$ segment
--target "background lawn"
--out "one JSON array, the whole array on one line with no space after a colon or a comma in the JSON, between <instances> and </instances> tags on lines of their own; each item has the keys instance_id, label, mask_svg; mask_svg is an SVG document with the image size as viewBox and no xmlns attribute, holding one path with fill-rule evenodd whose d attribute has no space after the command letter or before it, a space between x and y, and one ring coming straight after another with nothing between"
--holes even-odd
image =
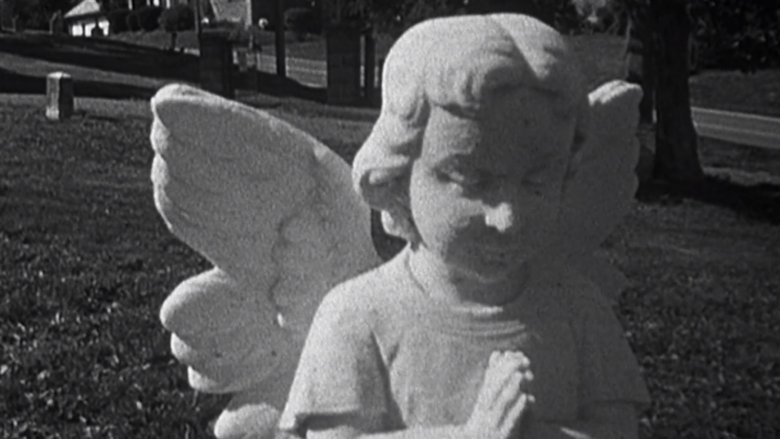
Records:
<instances>
[{"instance_id":1,"label":"background lawn","mask_svg":"<svg viewBox=\"0 0 780 439\"><path fill-rule=\"evenodd\" d=\"M177 283L207 267L206 263L167 232L153 205L149 173L152 155L148 140L150 121L147 101L77 100L77 115L63 123L50 123L43 118L43 96L0 95L0 335L3 348L0 354L0 429L4 438L33 437L157 438L208 437L207 424L225 403L224 397L196 395L187 386L185 371L169 354L168 337L156 318L160 304ZM679 189L651 186L644 188L634 209L605 245L604 251L632 281L617 309L646 376L654 402L641 420L644 438L774 438L780 436L780 315L778 262L780 258L780 152L702 140L701 153L709 177L700 187ZM370 129L375 110L336 108L301 100L257 95L244 99L310 131L349 161ZM136 74L118 61L103 68L80 65L85 75L103 75L108 85L128 74L128 84L153 89L137 81L170 81L164 74ZM52 63L30 48L26 54L15 53L18 69L31 59ZM395 249L381 234L375 242L386 256ZM0 69L10 70L7 51L0 54ZM594 61L596 73L610 62Z\"/></svg>"}]
</instances>

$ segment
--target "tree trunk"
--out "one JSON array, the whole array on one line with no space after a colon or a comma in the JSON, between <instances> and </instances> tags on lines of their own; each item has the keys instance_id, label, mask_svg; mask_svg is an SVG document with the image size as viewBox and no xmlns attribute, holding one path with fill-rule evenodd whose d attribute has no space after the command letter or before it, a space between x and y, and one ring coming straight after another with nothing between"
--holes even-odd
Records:
<instances>
[{"instance_id":1,"label":"tree trunk","mask_svg":"<svg viewBox=\"0 0 780 439\"><path fill-rule=\"evenodd\" d=\"M277 76L281 78L286 78L286 55L285 34L284 11L285 6L283 0L276 0L274 4L275 6L274 12L275 16L275 48L276 68Z\"/></svg>"},{"instance_id":2,"label":"tree trunk","mask_svg":"<svg viewBox=\"0 0 780 439\"><path fill-rule=\"evenodd\" d=\"M628 12L629 25L628 32L628 41L626 46L627 70L627 81L642 86L643 95L640 104L640 123L652 125L654 121L656 75L655 48L653 30L653 25L648 4L641 2L635 2L630 5Z\"/></svg>"},{"instance_id":3,"label":"tree trunk","mask_svg":"<svg viewBox=\"0 0 780 439\"><path fill-rule=\"evenodd\" d=\"M651 6L655 32L656 52L656 113L657 117L654 177L674 182L691 182L703 178L703 173L699 161L697 135L693 125L690 105L688 51L689 36L691 26L685 0L651 0Z\"/></svg>"},{"instance_id":4,"label":"tree trunk","mask_svg":"<svg viewBox=\"0 0 780 439\"><path fill-rule=\"evenodd\" d=\"M627 64L626 77L627 81L641 86L643 94L639 106L639 115L638 138L640 145L640 154L636 169L640 182L644 183L652 179L655 156L655 99L656 79L655 44L653 31L654 27L648 1L632 1L624 0L628 19L627 38L625 50L625 55Z\"/></svg>"}]
</instances>

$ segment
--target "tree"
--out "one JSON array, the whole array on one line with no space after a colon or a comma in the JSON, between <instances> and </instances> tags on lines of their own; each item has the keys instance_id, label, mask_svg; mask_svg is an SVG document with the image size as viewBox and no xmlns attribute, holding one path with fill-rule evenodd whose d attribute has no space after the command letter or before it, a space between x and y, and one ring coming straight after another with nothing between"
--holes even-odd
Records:
<instances>
[{"instance_id":1,"label":"tree","mask_svg":"<svg viewBox=\"0 0 780 439\"><path fill-rule=\"evenodd\" d=\"M557 8L561 2L554 0L469 0L465 7L467 13L494 13L505 12L526 14L534 17L548 24L553 25L555 20L555 13ZM564 0L567 4L568 0Z\"/></svg>"},{"instance_id":2,"label":"tree","mask_svg":"<svg viewBox=\"0 0 780 439\"><path fill-rule=\"evenodd\" d=\"M123 9L127 9L127 2L124 0L97 0L101 7L104 12L109 12Z\"/></svg>"},{"instance_id":3,"label":"tree","mask_svg":"<svg viewBox=\"0 0 780 439\"><path fill-rule=\"evenodd\" d=\"M176 44L178 31L193 29L194 23L194 12L187 4L178 4L170 8L163 10L159 16L159 26L170 34L170 51L176 50Z\"/></svg>"},{"instance_id":4,"label":"tree","mask_svg":"<svg viewBox=\"0 0 780 439\"><path fill-rule=\"evenodd\" d=\"M657 117L654 175L658 178L674 181L696 180L703 175L698 159L696 134L690 116L688 80L692 66L689 52L692 40L699 49L696 63L711 67L737 69L748 72L764 67L780 65L780 3L776 0L612 0L622 3L630 18L633 45L628 45L641 59L629 79L642 84L645 96L640 107L641 121L652 123L654 110Z\"/></svg>"},{"instance_id":5,"label":"tree","mask_svg":"<svg viewBox=\"0 0 780 439\"><path fill-rule=\"evenodd\" d=\"M363 26L369 26L381 33L396 37L406 29L425 19L440 16L452 15L463 9L464 0L323 0L324 20L326 24L338 22L343 23L351 23Z\"/></svg>"},{"instance_id":6,"label":"tree","mask_svg":"<svg viewBox=\"0 0 780 439\"><path fill-rule=\"evenodd\" d=\"M693 30L700 52L700 61L704 66L741 70L748 73L760 68L780 65L780 3L776 0L699 0L690 2L694 26Z\"/></svg>"},{"instance_id":7,"label":"tree","mask_svg":"<svg viewBox=\"0 0 780 439\"><path fill-rule=\"evenodd\" d=\"M47 29L50 17L58 11L64 14L72 7L73 2L70 0L25 0L12 2L12 14L19 17L25 22L27 27L35 29Z\"/></svg>"},{"instance_id":8,"label":"tree","mask_svg":"<svg viewBox=\"0 0 780 439\"><path fill-rule=\"evenodd\" d=\"M613 0L621 3L617 10L627 11L630 37L628 48L629 72L627 79L642 86L644 94L640 106L640 123L649 125L655 123L655 151L653 167L653 178L680 183L697 181L704 177L698 155L698 141L691 114L689 89L691 25L689 0ZM593 3L599 0L574 0L578 3Z\"/></svg>"},{"instance_id":9,"label":"tree","mask_svg":"<svg viewBox=\"0 0 780 439\"><path fill-rule=\"evenodd\" d=\"M689 45L691 33L691 23L686 0L650 0L650 9L649 18L654 39L654 60L656 124L656 142L654 168L653 173L654 177L675 182L688 182L700 180L703 174L698 155L698 137L693 125L690 103L689 78Z\"/></svg>"}]
</instances>

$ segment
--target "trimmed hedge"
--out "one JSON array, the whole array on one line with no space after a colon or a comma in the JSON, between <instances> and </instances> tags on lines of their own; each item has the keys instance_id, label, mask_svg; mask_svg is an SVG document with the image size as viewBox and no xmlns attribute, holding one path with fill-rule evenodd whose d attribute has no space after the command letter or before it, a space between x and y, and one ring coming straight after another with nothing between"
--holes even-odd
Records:
<instances>
[{"instance_id":1,"label":"trimmed hedge","mask_svg":"<svg viewBox=\"0 0 780 439\"><path fill-rule=\"evenodd\" d=\"M126 20L127 26L130 31L136 31L140 30L149 31L156 30L159 26L159 19L162 12L163 8L155 6L145 6L129 13Z\"/></svg>"},{"instance_id":2,"label":"trimmed hedge","mask_svg":"<svg viewBox=\"0 0 780 439\"><path fill-rule=\"evenodd\" d=\"M127 31L129 29L127 21L128 16L131 11L126 9L117 9L107 13L106 16L110 24L110 33L115 34Z\"/></svg>"},{"instance_id":3,"label":"trimmed hedge","mask_svg":"<svg viewBox=\"0 0 780 439\"><path fill-rule=\"evenodd\" d=\"M141 30L137 11L131 11L125 16L126 29L133 32Z\"/></svg>"},{"instance_id":4,"label":"trimmed hedge","mask_svg":"<svg viewBox=\"0 0 780 439\"><path fill-rule=\"evenodd\" d=\"M284 17L284 21L286 29L294 32L297 34L302 35L307 33L314 34L320 33L322 28L321 21L315 11L309 8L292 8L285 11Z\"/></svg>"},{"instance_id":5,"label":"trimmed hedge","mask_svg":"<svg viewBox=\"0 0 780 439\"><path fill-rule=\"evenodd\" d=\"M194 28L194 12L191 7L185 4L178 4L163 11L159 17L158 21L161 28L169 32L176 31L189 30Z\"/></svg>"}]
</instances>

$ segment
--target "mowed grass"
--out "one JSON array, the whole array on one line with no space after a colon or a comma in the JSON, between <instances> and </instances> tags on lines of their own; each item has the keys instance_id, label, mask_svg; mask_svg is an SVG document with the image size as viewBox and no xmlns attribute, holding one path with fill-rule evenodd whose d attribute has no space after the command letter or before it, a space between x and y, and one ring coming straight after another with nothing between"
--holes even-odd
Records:
<instances>
[{"instance_id":1,"label":"mowed grass","mask_svg":"<svg viewBox=\"0 0 780 439\"><path fill-rule=\"evenodd\" d=\"M152 156L148 141L150 121L146 102L77 100L78 115L65 123L50 123L43 118L43 98L14 99L0 94L0 335L3 347L0 353L0 427L4 437L208 437L207 424L225 403L224 397L196 395L187 386L185 370L169 355L168 338L156 316L164 297L183 279L209 266L168 232L154 209L148 175ZM617 309L647 378L654 401L642 420L642 437L779 437L780 429L775 413L780 405L780 312L778 306L780 247L780 153L702 140L701 154L708 173L731 181L710 178L700 187L689 190L649 187L624 223L605 245L605 252L632 281ZM164 64L145 72L150 59L143 59L142 49L126 48L138 60L107 62L102 42L62 40L57 43L77 54L68 58L59 50L17 45L0 55L0 77L38 84L50 68L76 68L75 77L98 95L119 90L123 96L144 97L162 84L193 71ZM349 160L369 131L375 110L337 109L306 101L257 95L246 99L309 131ZM620 74L619 41L601 35L576 40L592 85ZM751 88L735 75L715 86L704 74L702 84L719 91L701 96L729 105L729 87L756 91L750 98L739 98L761 111L779 84L764 73L765 88ZM396 248L380 234L376 242L382 254L390 255Z\"/></svg>"},{"instance_id":2,"label":"mowed grass","mask_svg":"<svg viewBox=\"0 0 780 439\"><path fill-rule=\"evenodd\" d=\"M154 207L149 176L152 154L148 141L150 122L145 103L115 105L78 100L79 114L64 123L46 122L41 104L0 98L0 132L2 136L0 175L0 329L3 349L0 358L0 427L4 437L184 438L209 437L207 424L225 403L224 397L197 395L187 386L185 370L169 354L168 337L156 316L163 299L179 282L209 266L199 256L176 240L165 228ZM776 272L780 254L780 217L777 213L778 186L770 184L780 173L780 153L705 142L701 149L705 164L728 175L738 166L745 180L764 184L752 188L724 185L747 194L743 204L726 193L704 202L690 196L659 193L645 195L605 245L605 252L632 281L617 309L647 380L654 403L642 417L643 438L771 438L780 436L777 411L780 401L780 275ZM288 102L273 109L276 114L308 130L349 160L370 128L370 118L334 116L326 106ZM386 239L376 241L386 255L393 252Z\"/></svg>"}]
</instances>

